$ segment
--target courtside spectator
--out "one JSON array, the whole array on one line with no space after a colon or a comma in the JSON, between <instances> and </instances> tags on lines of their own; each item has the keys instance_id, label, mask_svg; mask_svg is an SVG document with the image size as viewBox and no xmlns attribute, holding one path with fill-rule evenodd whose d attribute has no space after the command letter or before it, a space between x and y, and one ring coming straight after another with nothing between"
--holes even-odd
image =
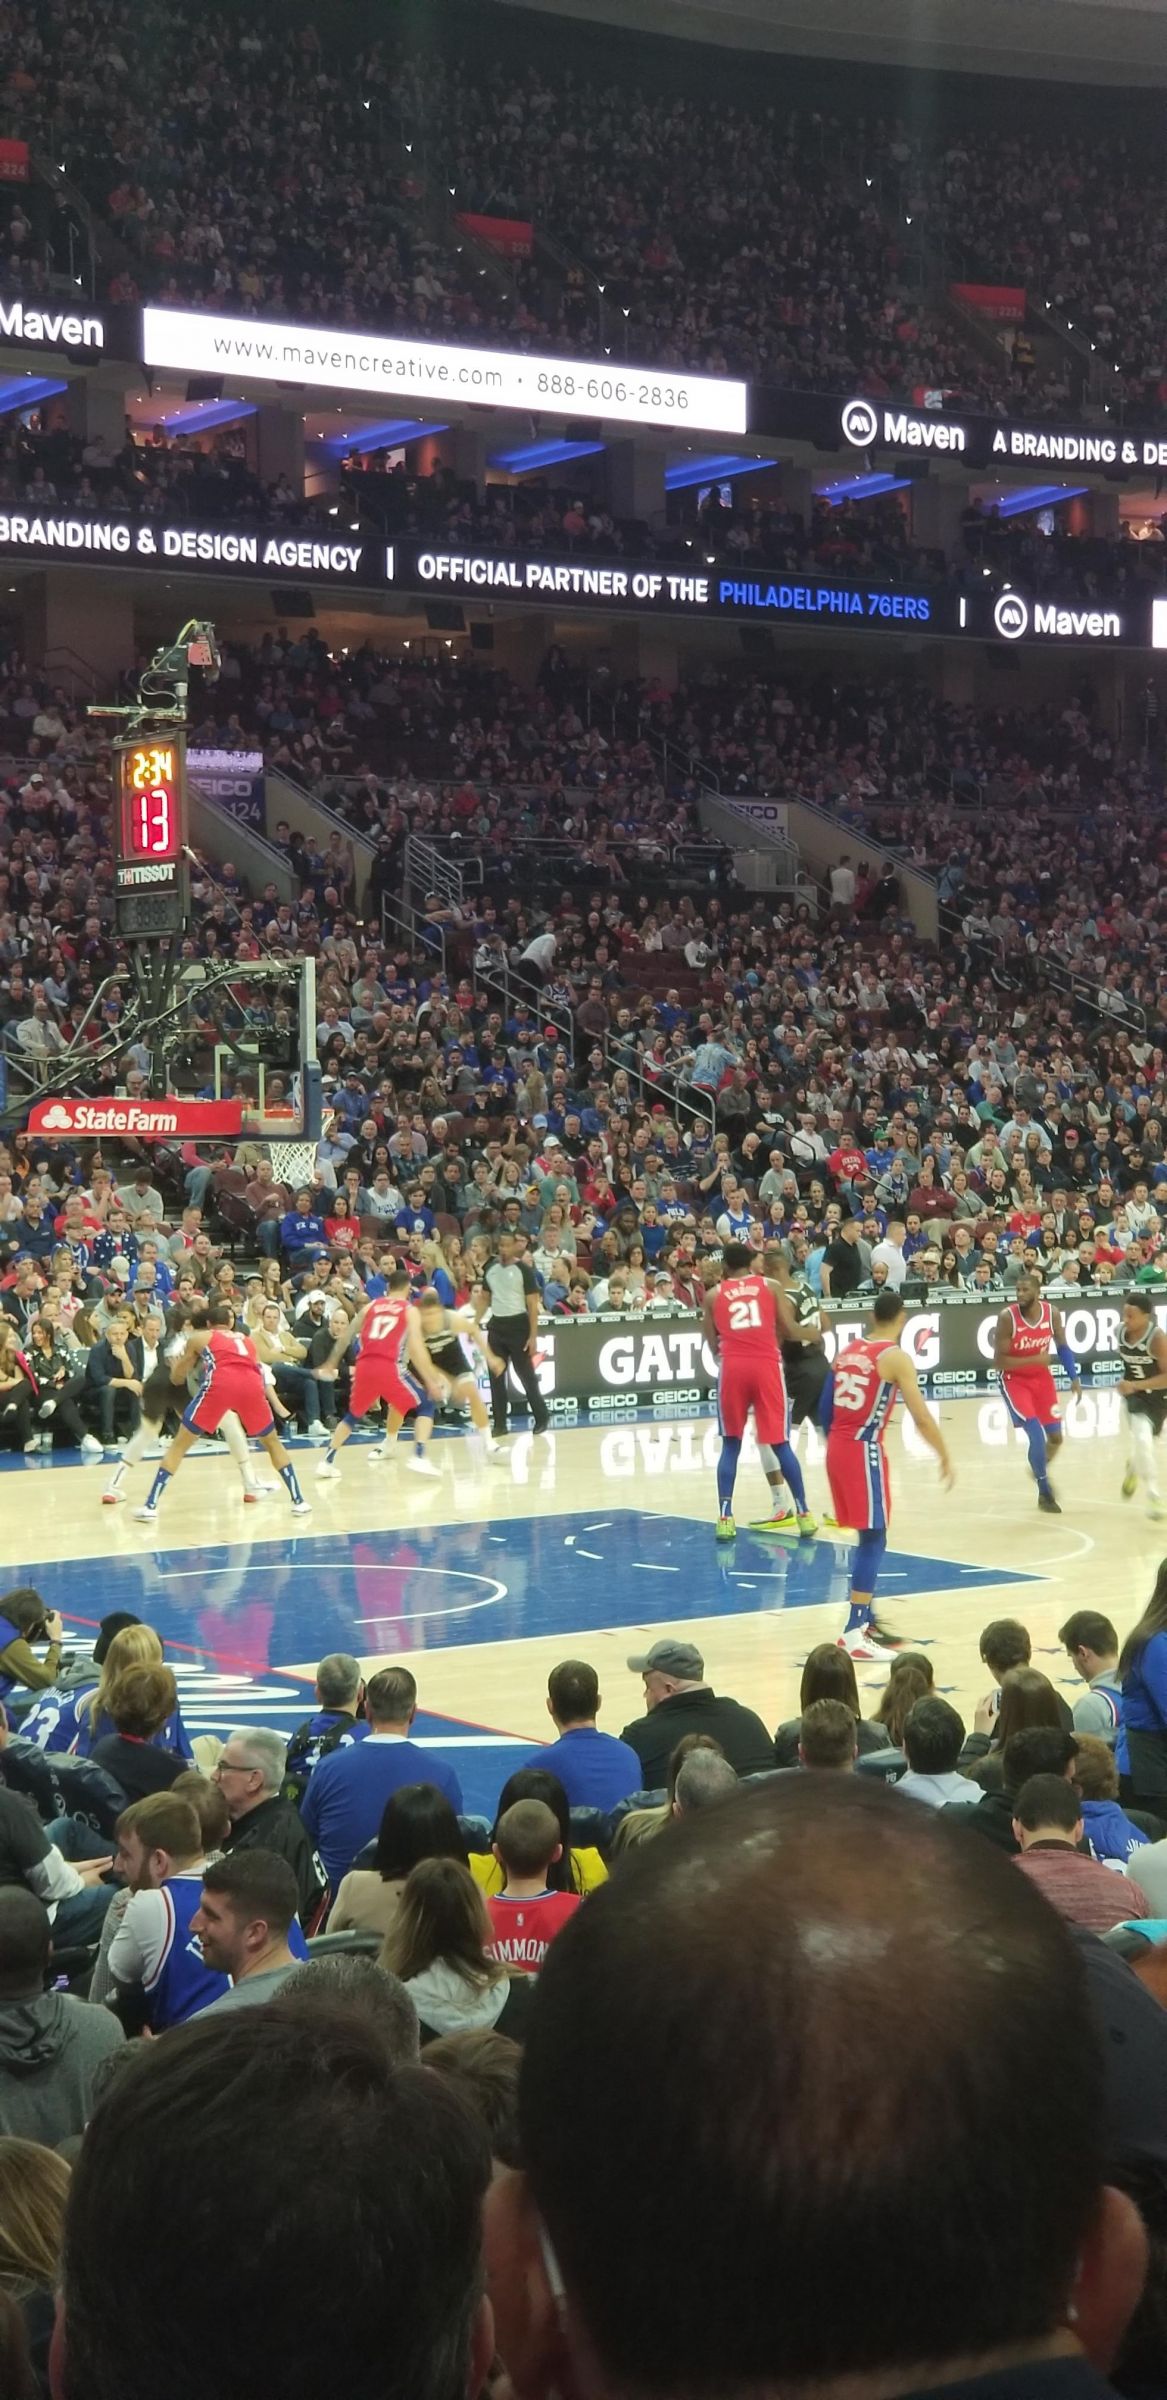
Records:
<instances>
[{"instance_id":1,"label":"courtside spectator","mask_svg":"<svg viewBox=\"0 0 1167 2400\"><path fill-rule=\"evenodd\" d=\"M367 1729L360 1711L363 1700L363 1679L359 1661L348 1653L331 1653L320 1661L314 1681L319 1708L292 1733L287 1749L285 1773L289 1797L300 1798L321 1756L353 1739L362 1738Z\"/></svg>"},{"instance_id":2,"label":"courtside spectator","mask_svg":"<svg viewBox=\"0 0 1167 2400\"><path fill-rule=\"evenodd\" d=\"M1118 1770L1112 1746L1103 1736L1079 1733L1073 1778L1080 1797L1083 1830L1092 1857L1133 1867L1134 1878L1139 1879L1142 1854L1150 1847L1150 1835L1133 1822L1120 1805Z\"/></svg>"},{"instance_id":3,"label":"courtside spectator","mask_svg":"<svg viewBox=\"0 0 1167 2400\"><path fill-rule=\"evenodd\" d=\"M903 1747L908 1764L896 1790L934 1808L979 1805L984 1798L981 1787L956 1772L965 1738L965 1727L957 1711L938 1694L918 1698L907 1715L903 1728Z\"/></svg>"},{"instance_id":4,"label":"courtside spectator","mask_svg":"<svg viewBox=\"0 0 1167 2400\"><path fill-rule=\"evenodd\" d=\"M737 1787L739 1779L727 1760L716 1750L703 1744L694 1744L680 1764L676 1775L671 1807L673 1816L688 1815L718 1803L731 1795Z\"/></svg>"},{"instance_id":5,"label":"courtside spectator","mask_svg":"<svg viewBox=\"0 0 1167 2400\"><path fill-rule=\"evenodd\" d=\"M493 1932L483 1896L467 1870L451 1859L437 1858L420 1863L410 1874L394 1921L381 1952L381 1963L405 1985L418 2013L423 2044L434 2035L493 2028L522 2040L528 2019L532 1982L523 1971L515 1975L487 1955Z\"/></svg>"},{"instance_id":6,"label":"courtside spectator","mask_svg":"<svg viewBox=\"0 0 1167 2400\"><path fill-rule=\"evenodd\" d=\"M1109 1619L1097 1611L1083 1610L1075 1612L1059 1630L1058 1637L1077 1673L1090 1688L1071 1705L1075 1731L1101 1737L1113 1745L1121 1722L1122 1694L1118 1671L1119 1644L1117 1632Z\"/></svg>"},{"instance_id":7,"label":"courtside spectator","mask_svg":"<svg viewBox=\"0 0 1167 2400\"><path fill-rule=\"evenodd\" d=\"M111 1887L100 1880L112 1860L112 1853L74 1863L50 1840L30 1800L0 1785L0 1889L24 1886L45 1907L58 1946L97 1944L114 1895ZM0 1710L0 1760L10 1738Z\"/></svg>"},{"instance_id":8,"label":"courtside spectator","mask_svg":"<svg viewBox=\"0 0 1167 2400\"><path fill-rule=\"evenodd\" d=\"M315 2010L323 1999L359 2009L376 2028L394 2064L416 2065L421 2045L417 2012L403 1984L376 1960L360 1953L339 1952L300 1963L284 1982L279 1993L281 2010L298 2005Z\"/></svg>"},{"instance_id":9,"label":"courtside spectator","mask_svg":"<svg viewBox=\"0 0 1167 2400\"><path fill-rule=\"evenodd\" d=\"M0 2291L16 2302L23 2318L32 2363L37 2373L39 2390L46 2390L70 2171L62 2155L46 2146L12 2136L0 2137ZM7 2400L19 2400L1 2382Z\"/></svg>"},{"instance_id":10,"label":"courtside spectator","mask_svg":"<svg viewBox=\"0 0 1167 2400\"><path fill-rule=\"evenodd\" d=\"M205 1860L200 1822L191 1803L172 1789L137 1801L117 1821L117 1867L130 1895L108 1951L108 1971L119 1991L140 1994L144 2020L156 2034L196 2013L229 1989L227 1973L210 1967L191 1925L202 1904Z\"/></svg>"},{"instance_id":11,"label":"courtside spectator","mask_svg":"<svg viewBox=\"0 0 1167 2400\"><path fill-rule=\"evenodd\" d=\"M100 2101L74 2172L66 2223L61 2329L54 2364L56 2400L158 2400L160 2358L168 2400L207 2400L209 2391L279 2392L282 2400L318 2400L340 2377L353 2400L467 2400L483 2390L494 2344L481 2260L481 2207L490 2172L489 2142L469 2111L435 2078L398 2063L365 2010L323 1994L314 2002L274 2000L259 2020L211 2012L150 2045ZM213 2367L203 2338L175 2338L173 2278L143 2273L165 2225L190 2290L216 2294L216 2320L229 2331L230 2361ZM311 2299L300 2300L310 2270Z\"/></svg>"},{"instance_id":12,"label":"courtside spectator","mask_svg":"<svg viewBox=\"0 0 1167 2400\"><path fill-rule=\"evenodd\" d=\"M191 1933L200 1945L203 1961L215 1974L231 1977L231 1989L204 2003L202 2013L261 2006L275 1995L299 1962L288 1941L296 1920L298 1889L295 1874L285 1859L256 1847L227 1856L205 1869L200 1904L191 1919Z\"/></svg>"},{"instance_id":13,"label":"courtside spectator","mask_svg":"<svg viewBox=\"0 0 1167 2400\"><path fill-rule=\"evenodd\" d=\"M405 1667L388 1667L369 1678L365 1692L366 1738L326 1754L312 1772L301 1808L302 1823L318 1850L331 1888L336 1892L360 1851L377 1836L387 1799L401 1786L426 1781L438 1787L456 1813L462 1808L462 1794L456 1775L443 1759L409 1738L418 1705L415 1677Z\"/></svg>"},{"instance_id":14,"label":"courtside spectator","mask_svg":"<svg viewBox=\"0 0 1167 2400\"><path fill-rule=\"evenodd\" d=\"M639 1758L644 1788L653 1789L664 1784L671 1756L683 1734L694 1732L712 1735L739 1776L768 1771L775 1766L774 1745L756 1713L730 1697L716 1695L706 1681L704 1659L695 1645L673 1637L661 1637L645 1653L628 1658L629 1670L643 1676L646 1715L625 1726L622 1737Z\"/></svg>"},{"instance_id":15,"label":"courtside spectator","mask_svg":"<svg viewBox=\"0 0 1167 2400\"><path fill-rule=\"evenodd\" d=\"M628 1743L600 1731L596 1722L602 1702L596 1670L585 1662L568 1659L552 1669L548 1679L547 1710L557 1730L557 1739L533 1756L530 1764L543 1766L559 1777L572 1807L592 1807L607 1811L642 1785L641 1761Z\"/></svg>"},{"instance_id":16,"label":"courtside spectator","mask_svg":"<svg viewBox=\"0 0 1167 2400\"><path fill-rule=\"evenodd\" d=\"M812 1703L802 1714L799 1739L799 1763L803 1768L822 1771L851 1773L858 1755L858 1725L848 1703L832 1699L822 1699Z\"/></svg>"},{"instance_id":17,"label":"courtside spectator","mask_svg":"<svg viewBox=\"0 0 1167 2400\"><path fill-rule=\"evenodd\" d=\"M158 1746L158 1738L177 1711L177 1688L173 1672L164 1665L137 1665L122 1670L109 1689L107 1707L113 1730L94 1743L90 1757L121 1787L128 1803L168 1789L187 1768L183 1756Z\"/></svg>"},{"instance_id":18,"label":"courtside spectator","mask_svg":"<svg viewBox=\"0 0 1167 2400\"><path fill-rule=\"evenodd\" d=\"M1014 1826L1014 1803L1025 1783L1037 1775L1060 1776L1072 1782L1076 1767L1077 1737L1058 1728L1036 1727L1011 1735L1002 1752L1002 1788L984 1791L981 1804L974 1810L963 1809L959 1821L1011 1855L1020 1854Z\"/></svg>"},{"instance_id":19,"label":"courtside spectator","mask_svg":"<svg viewBox=\"0 0 1167 2400\"><path fill-rule=\"evenodd\" d=\"M518 2086L522 2053L518 2043L493 2029L441 2035L426 2046L426 2067L442 2076L458 2092L486 2130L495 2164L514 2168L520 2164L518 2129Z\"/></svg>"},{"instance_id":20,"label":"courtside spectator","mask_svg":"<svg viewBox=\"0 0 1167 2400\"><path fill-rule=\"evenodd\" d=\"M231 1829L224 1848L228 1855L238 1855L243 1849L262 1848L287 1860L296 1876L300 1924L310 1929L327 1888L324 1872L297 1808L280 1797L285 1772L286 1750L281 1737L267 1729L243 1727L230 1733L213 1771L230 1813Z\"/></svg>"},{"instance_id":21,"label":"courtside spectator","mask_svg":"<svg viewBox=\"0 0 1167 2400\"><path fill-rule=\"evenodd\" d=\"M1071 1784L1058 1775L1036 1775L1023 1785L1013 1802L1014 1830L1022 1855L1015 1863L1069 1922L1099 1934L1126 1920L1150 1914L1142 1889L1125 1874L1108 1868L1081 1850L1084 1831L1080 1798Z\"/></svg>"},{"instance_id":22,"label":"courtside spectator","mask_svg":"<svg viewBox=\"0 0 1167 2400\"><path fill-rule=\"evenodd\" d=\"M386 1802L377 1837L374 1862L370 1868L353 1868L342 1880L328 1922L330 1931L359 1930L387 1934L392 1923L409 1873L423 1858L450 1857L467 1866L466 1841L451 1803L435 1784L402 1785Z\"/></svg>"},{"instance_id":23,"label":"courtside spectator","mask_svg":"<svg viewBox=\"0 0 1167 2400\"><path fill-rule=\"evenodd\" d=\"M845 2391L856 2400L943 2389L954 2400L1026 2400L1093 2392L1130 2318L1142 2285L1147 2245L1135 2207L1105 2182L1103 2060L1074 1938L1007 1861L864 1778L787 1776L699 1816L631 1861L553 1946L540 1981L519 2082L522 2173L496 2178L488 2204L488 2245L500 2349L519 2400L549 2400L553 2390L708 2400L727 2393ZM638 2160L637 2207L622 2212L619 2241L596 2241L619 2156ZM563 2142L564 2089L587 2090L588 2104ZM970 2205L983 2243L976 2274L969 2274ZM846 2258L847 2306L838 2305L840 2259ZM908 2305L898 2269L914 2260ZM891 1973L893 1950L911 1970Z\"/></svg>"},{"instance_id":24,"label":"courtside spectator","mask_svg":"<svg viewBox=\"0 0 1167 2400\"><path fill-rule=\"evenodd\" d=\"M854 1664L846 1651L834 1642L817 1644L810 1652L802 1669L799 1697L800 1716L779 1724L774 1739L775 1763L781 1767L795 1767L798 1762L801 1714L821 1699L841 1700L850 1708L856 1721L859 1755L887 1748L887 1735L878 1723L862 1719Z\"/></svg>"},{"instance_id":25,"label":"courtside spectator","mask_svg":"<svg viewBox=\"0 0 1167 2400\"><path fill-rule=\"evenodd\" d=\"M505 1875L502 1891L487 1898L487 1910L492 1930L488 1955L507 1966L535 1974L541 1967L549 1944L581 1904L577 1893L552 1889L548 1882L548 1871L562 1859L562 1845L555 1816L546 1803L534 1799L516 1802L500 1816L492 1849Z\"/></svg>"},{"instance_id":26,"label":"courtside spectator","mask_svg":"<svg viewBox=\"0 0 1167 2400\"><path fill-rule=\"evenodd\" d=\"M70 1994L46 1989L53 1935L45 1908L31 1893L12 1888L0 1890L0 2130L51 2146L82 2131L90 2113L96 2077L102 2061L123 2044L123 2029L108 2012Z\"/></svg>"}]
</instances>

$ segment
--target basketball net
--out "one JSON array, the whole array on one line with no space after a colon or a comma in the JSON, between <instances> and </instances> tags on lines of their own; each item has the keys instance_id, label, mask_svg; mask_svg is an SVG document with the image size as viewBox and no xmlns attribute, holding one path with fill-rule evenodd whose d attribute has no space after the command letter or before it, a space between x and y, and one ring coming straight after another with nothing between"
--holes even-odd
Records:
<instances>
[{"instance_id":1,"label":"basketball net","mask_svg":"<svg viewBox=\"0 0 1167 2400\"><path fill-rule=\"evenodd\" d=\"M269 1139L265 1145L276 1180L292 1187L313 1186L316 1180L317 1141L311 1138L296 1137L284 1139ZM336 1119L333 1113L325 1116L322 1125L322 1140L330 1137Z\"/></svg>"}]
</instances>

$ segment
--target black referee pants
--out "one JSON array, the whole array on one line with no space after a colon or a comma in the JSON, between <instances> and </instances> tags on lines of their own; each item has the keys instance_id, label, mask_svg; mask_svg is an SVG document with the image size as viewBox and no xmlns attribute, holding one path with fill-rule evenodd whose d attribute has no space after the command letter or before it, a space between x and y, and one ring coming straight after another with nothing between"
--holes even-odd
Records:
<instances>
[{"instance_id":1,"label":"black referee pants","mask_svg":"<svg viewBox=\"0 0 1167 2400\"><path fill-rule=\"evenodd\" d=\"M530 1336L529 1320L525 1314L501 1318L492 1316L485 1330L491 1349L514 1369L530 1408L535 1432L544 1432L548 1423L548 1413L538 1385L534 1364L526 1346ZM507 1380L505 1371L501 1375L491 1373L492 1431L498 1439L507 1432Z\"/></svg>"}]
</instances>

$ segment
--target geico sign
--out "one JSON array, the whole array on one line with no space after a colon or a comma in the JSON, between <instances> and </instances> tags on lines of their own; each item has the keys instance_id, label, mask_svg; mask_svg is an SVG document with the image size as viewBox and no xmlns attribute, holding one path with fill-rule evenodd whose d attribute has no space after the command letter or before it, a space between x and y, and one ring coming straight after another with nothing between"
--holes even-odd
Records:
<instances>
[{"instance_id":1,"label":"geico sign","mask_svg":"<svg viewBox=\"0 0 1167 2400\"><path fill-rule=\"evenodd\" d=\"M698 1371L699 1361L711 1376L716 1374L716 1362L704 1344L701 1329L678 1329L674 1331L619 1335L604 1343L599 1351L598 1370L602 1383L613 1388L645 1384L691 1382Z\"/></svg>"}]
</instances>

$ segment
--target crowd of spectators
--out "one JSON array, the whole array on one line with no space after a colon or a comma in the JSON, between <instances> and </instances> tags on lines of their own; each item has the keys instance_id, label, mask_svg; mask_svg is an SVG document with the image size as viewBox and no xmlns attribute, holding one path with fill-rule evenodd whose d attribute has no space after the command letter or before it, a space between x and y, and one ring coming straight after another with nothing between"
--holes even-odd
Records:
<instances>
[{"instance_id":1,"label":"crowd of spectators","mask_svg":"<svg viewBox=\"0 0 1167 2400\"><path fill-rule=\"evenodd\" d=\"M958 405L1065 414L1068 392L1063 370L1025 371L1007 353L983 355L942 310L922 300L919 243L924 228L955 267L993 282L1014 280L1087 321L1099 349L1113 353L1117 399L1141 407L1156 397L1162 369L1154 310L1156 174L1115 145L1059 131L1031 145L991 136L920 146L896 121L728 101L719 94L661 97L634 75L618 79L506 55L505 28L489 64L423 47L326 50L316 29L266 11L205 17L195 73L161 11L144 24L117 0L77 13L10 11L8 98L15 120L61 162L112 231L110 290L247 313L406 329L438 338L505 338L531 348L596 351L811 388L942 394ZM554 248L492 276L456 233L454 205L531 220ZM29 243L16 220L9 234L10 273L18 279L65 262L66 240ZM697 173L710 203L696 219L683 203Z\"/></svg>"},{"instance_id":2,"label":"crowd of spectators","mask_svg":"<svg viewBox=\"0 0 1167 2400\"><path fill-rule=\"evenodd\" d=\"M970 2106L960 2121L964 2177L987 2116L977 2181L992 2227L1028 2177L1020 2239L1064 2210L1068 2248L1053 2253L1051 2305L1076 2267L1074 2314L1041 2336L1030 2291L1012 2359L1001 2322L1010 2280L978 2303L985 2331L952 2329L953 2283L937 2298L954 2358L985 2399L1062 2390L1099 2396L1112 2387L1074 2368L1070 2340L1102 2359L1134 2400L1164 2374L1160 2092L1167 2053L1160 1910L1167 1880L1167 1571L1125 1641L1101 1611L1080 1609L1058 1631L1075 1699L1035 1668L1025 1624L994 1619L979 1637L988 1685L969 1732L920 1651L896 1655L874 1715L864 1719L851 1658L831 1643L810 1652L793 1715L771 1735L755 1711L715 1687L694 1644L666 1633L627 1665L643 1687L619 1738L606 1730L597 1671L578 1657L554 1665L546 1689L554 1736L502 1784L491 1820L465 1814L455 1772L412 1736L419 1689L411 1671L332 1652L318 1663L314 1708L290 1738L245 1725L191 1748L157 1633L130 1615L103 1620L91 1658L61 1651L60 1626L32 1590L0 1596L0 1623L26 1623L40 1689L10 1688L0 1734L0 2362L10 2400L148 2400L167 2324L138 2262L149 2209L181 2228L188 2271L216 2270L231 2328L230 2374L167 2377L190 2398L280 2362L281 2389L309 2400L326 2365L366 2394L551 2393L565 2370L539 2375L534 2262L592 2292L613 2396L634 2356L638 2391L676 2392L631 2344L646 2298L605 2333L611 2267L598 2274L591 2213L574 2233L568 2203L585 2166L603 2182L640 2106L655 2216L667 2215L671 2183L651 2180L677 2074L711 2115L697 2147L691 2096L684 2154L739 2195L739 2245L762 2203L800 2221L789 2256L828 2279L837 2250L839 2206L826 2211L821 2262L808 2248L805 2146L791 2153L789 2194L774 2187L797 2104L819 2124L845 2066L861 2107L876 2063L871 2017L806 1928L897 1925L912 1967L895 2004L917 2095L925 2042L948 2046L935 2097L954 2126L971 2068L969 2016L994 2045L994 2093L1013 2074L1009 2116ZM686 2336L684 2389L723 2389L728 2358L754 2388L856 2369L872 2341L766 2311L752 2272L701 2377L693 2364L708 2297ZM872 2394L925 2389L945 2355L924 2246L906 2334L902 2307ZM264 2243L241 2275L230 2196L217 2196L203 2262L207 2180L232 2139L250 2164L241 2228L263 2202ZM1107 2297L1085 2275L1079 2194L1090 2142L1110 2175ZM326 2275L308 2333L285 2343L277 2291L311 2235L316 2270L335 2253L343 2310ZM603 2142L576 2134L572 2176L560 2175L563 2076L586 2068ZM706 1915L731 1907L710 1970L693 1961L693 1878ZM902 2110L869 2161L884 2202L914 2113ZM760 1970L782 1996L781 2043L757 2027ZM525 2178L537 2175L544 2248L524 2249ZM1051 2181L1044 2151L1064 2139L1073 2108L1075 2175ZM646 2096L668 2007L670 2074L658 2107ZM318 2161L343 2141L344 2174L322 2209ZM761 2154L737 2122L744 2102L769 2125ZM720 2213L692 2247L693 2272L708 2270ZM887 2124L887 2057L869 2141ZM950 1945L966 1921L956 2008ZM1053 2043L1060 2071L1040 2092Z\"/></svg>"}]
</instances>

